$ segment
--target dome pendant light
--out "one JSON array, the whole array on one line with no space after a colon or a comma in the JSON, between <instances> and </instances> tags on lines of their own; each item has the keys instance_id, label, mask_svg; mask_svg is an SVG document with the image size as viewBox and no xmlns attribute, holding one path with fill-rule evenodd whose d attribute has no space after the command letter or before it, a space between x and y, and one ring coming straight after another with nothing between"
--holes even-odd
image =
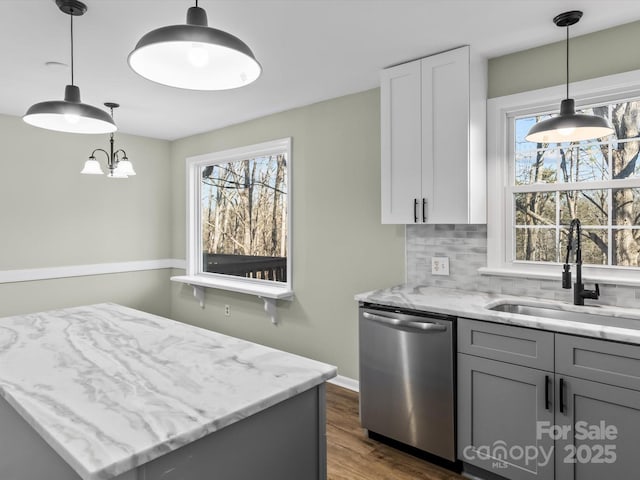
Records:
<instances>
[{"instance_id":1,"label":"dome pendant light","mask_svg":"<svg viewBox=\"0 0 640 480\"><path fill-rule=\"evenodd\" d=\"M226 32L209 27L205 10L199 7L196 0L196 6L188 8L186 24L162 27L151 31L143 36L128 57L129 66L141 76L155 82L173 87L194 90L226 90L240 87L250 84L260 76L262 69L249 47L238 38Z\"/></svg>"},{"instance_id":2,"label":"dome pendant light","mask_svg":"<svg viewBox=\"0 0 640 480\"><path fill-rule=\"evenodd\" d=\"M569 11L556 16L553 20L557 27L567 27L566 54L566 99L561 102L560 114L556 116L533 125L525 138L528 142L545 143L554 143L573 142L604 137L614 133L614 130L606 118L594 115L576 114L574 99L569 98L569 26L576 24L582 16L582 11Z\"/></svg>"},{"instance_id":3,"label":"dome pendant light","mask_svg":"<svg viewBox=\"0 0 640 480\"><path fill-rule=\"evenodd\" d=\"M62 12L69 15L71 20L71 85L66 85L64 100L46 101L32 105L23 117L24 122L34 126L50 130L73 133L94 134L114 132L117 128L111 116L103 110L81 102L80 90L74 83L73 29L73 17L83 15L87 9L86 5L76 0L56 0L56 4Z\"/></svg>"}]
</instances>

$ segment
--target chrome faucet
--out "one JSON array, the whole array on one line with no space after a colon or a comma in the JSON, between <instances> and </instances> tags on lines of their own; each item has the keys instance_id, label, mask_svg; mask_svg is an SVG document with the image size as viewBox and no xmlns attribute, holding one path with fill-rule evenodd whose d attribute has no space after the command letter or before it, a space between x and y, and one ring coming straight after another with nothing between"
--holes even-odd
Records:
<instances>
[{"instance_id":1,"label":"chrome faucet","mask_svg":"<svg viewBox=\"0 0 640 480\"><path fill-rule=\"evenodd\" d=\"M564 269L562 275L562 288L567 289L571 289L571 274L569 262L569 258L572 250L575 250L576 276L576 281L573 286L574 305L584 305L584 299L598 299L600 294L599 286L596 282L594 290L585 289L582 280L581 234L581 225L579 219L573 219L570 224L568 236L566 257L564 265ZM574 237L574 230L575 232L575 240Z\"/></svg>"}]
</instances>

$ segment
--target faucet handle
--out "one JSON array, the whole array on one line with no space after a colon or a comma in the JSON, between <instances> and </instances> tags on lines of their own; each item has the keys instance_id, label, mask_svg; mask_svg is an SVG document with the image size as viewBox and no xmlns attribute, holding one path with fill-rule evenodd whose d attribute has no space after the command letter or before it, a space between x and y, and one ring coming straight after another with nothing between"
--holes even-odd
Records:
<instances>
[{"instance_id":1,"label":"faucet handle","mask_svg":"<svg viewBox=\"0 0 640 480\"><path fill-rule=\"evenodd\" d=\"M600 294L599 286L596 282L594 290L590 290L584 289L581 294L582 298L594 299L598 299Z\"/></svg>"}]
</instances>

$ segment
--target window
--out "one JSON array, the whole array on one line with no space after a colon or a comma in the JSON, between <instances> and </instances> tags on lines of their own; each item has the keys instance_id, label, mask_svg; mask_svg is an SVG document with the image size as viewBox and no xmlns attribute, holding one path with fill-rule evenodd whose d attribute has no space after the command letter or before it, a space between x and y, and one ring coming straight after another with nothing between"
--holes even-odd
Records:
<instances>
[{"instance_id":1,"label":"window","mask_svg":"<svg viewBox=\"0 0 640 480\"><path fill-rule=\"evenodd\" d=\"M291 293L291 187L291 142L288 138L250 146L187 158L188 219L187 258L187 276L194 284L250 293L271 298L287 298Z\"/></svg>"},{"instance_id":2,"label":"window","mask_svg":"<svg viewBox=\"0 0 640 480\"><path fill-rule=\"evenodd\" d=\"M511 241L515 261L563 263L565 257L568 228L572 218L578 218L582 224L582 257L584 264L638 267L640 244L640 188L632 188L640 176L640 164L637 160L640 145L639 138L640 101L633 99L583 109L580 113L593 114L608 118L614 127L616 135L591 141L557 144L528 143L524 138L531 125L550 117L546 114L516 117L511 120L513 125L510 162L512 170L510 190L514 231Z\"/></svg>"},{"instance_id":3,"label":"window","mask_svg":"<svg viewBox=\"0 0 640 480\"><path fill-rule=\"evenodd\" d=\"M488 266L485 273L536 275L541 278L558 277L558 264L564 263L568 229L571 218L578 218L582 225L582 258L592 278L610 276L614 270L618 280L623 270L636 275L640 260L640 126L640 71L577 83L572 89L582 112L607 117L617 133L606 138L580 142L556 144L539 144L527 142L524 137L532 125L549 117L559 105L560 89L548 89L489 100L489 119L489 185Z\"/></svg>"}]
</instances>

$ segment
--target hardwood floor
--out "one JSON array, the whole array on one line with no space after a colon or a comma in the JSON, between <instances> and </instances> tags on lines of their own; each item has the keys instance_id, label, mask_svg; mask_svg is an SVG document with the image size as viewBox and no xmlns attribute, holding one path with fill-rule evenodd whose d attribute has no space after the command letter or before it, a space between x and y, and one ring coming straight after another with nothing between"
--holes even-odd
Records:
<instances>
[{"instance_id":1,"label":"hardwood floor","mask_svg":"<svg viewBox=\"0 0 640 480\"><path fill-rule=\"evenodd\" d=\"M462 477L450 471L376 441L369 439L364 430L360 427L358 409L358 394L349 390L327 383L327 444L328 480L464 480Z\"/></svg>"}]
</instances>

